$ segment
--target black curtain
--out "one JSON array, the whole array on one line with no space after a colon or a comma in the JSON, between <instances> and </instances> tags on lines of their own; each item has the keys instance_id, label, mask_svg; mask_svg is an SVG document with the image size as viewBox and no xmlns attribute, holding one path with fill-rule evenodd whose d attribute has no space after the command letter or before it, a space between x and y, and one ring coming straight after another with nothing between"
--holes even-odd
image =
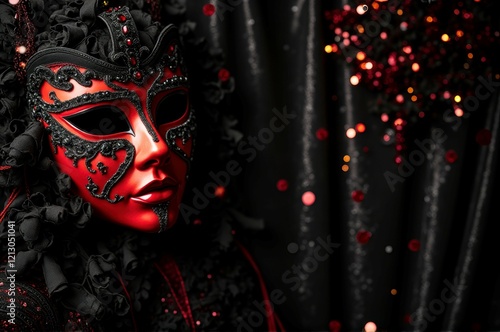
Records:
<instances>
[{"instance_id":1,"label":"black curtain","mask_svg":"<svg viewBox=\"0 0 500 332\"><path fill-rule=\"evenodd\" d=\"M270 292L281 295L274 303L276 310L289 330L340 331L361 331L367 322L374 322L380 331L453 331L500 330L500 278L495 266L499 259L497 240L500 229L495 190L500 183L496 176L500 111L498 87L494 84L488 97L470 117L451 122L442 117L427 118L407 125L404 134L406 148L401 156L407 163L406 169L395 163L395 149L390 125L368 109L379 96L362 85L354 86L350 83L351 69L349 63L327 55L324 50L327 28L324 11L344 5L347 1L283 0L212 0L215 11L211 16L205 3L188 1L188 15L197 25L197 33L207 38L214 49L222 48L226 57L226 67L237 84L232 101L248 150L238 150L244 162L244 173L235 180L241 187L244 214L265 221L265 228L249 237L250 248L260 266ZM360 123L366 127L353 139L346 137L346 130ZM482 134L492 133L489 144L478 144Z\"/></svg>"}]
</instances>

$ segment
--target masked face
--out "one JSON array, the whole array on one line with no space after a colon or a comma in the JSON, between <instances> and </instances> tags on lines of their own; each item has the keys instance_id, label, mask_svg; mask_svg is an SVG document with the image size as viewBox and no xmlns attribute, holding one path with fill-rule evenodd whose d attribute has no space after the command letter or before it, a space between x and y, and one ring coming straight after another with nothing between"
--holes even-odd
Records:
<instances>
[{"instance_id":1,"label":"masked face","mask_svg":"<svg viewBox=\"0 0 500 332\"><path fill-rule=\"evenodd\" d=\"M171 43L166 49L165 55L144 61L148 66L138 67L136 58L126 60L134 64L126 71L110 70L95 64L103 65L95 59L87 66L81 66L88 61L76 61L72 63L38 65L29 77L30 100L36 116L47 128L55 162L73 180L75 193L91 203L95 215L102 219L143 231L152 232L162 231L173 225L179 214L179 207L185 187L193 143L194 117L189 107L187 80L181 66L177 46Z\"/></svg>"}]
</instances>

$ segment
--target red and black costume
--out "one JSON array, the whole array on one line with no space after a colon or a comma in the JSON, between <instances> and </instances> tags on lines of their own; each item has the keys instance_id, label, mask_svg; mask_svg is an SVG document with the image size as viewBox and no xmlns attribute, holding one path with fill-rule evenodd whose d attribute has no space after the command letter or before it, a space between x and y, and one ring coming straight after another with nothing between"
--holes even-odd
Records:
<instances>
[{"instance_id":1,"label":"red and black costume","mask_svg":"<svg viewBox=\"0 0 500 332\"><path fill-rule=\"evenodd\" d=\"M10 129L2 138L0 185L5 189L5 202L1 217L0 231L3 266L0 281L0 299L2 304L16 299L16 325L9 323L9 310L5 305L0 308L3 329L29 331L73 330L106 331L122 330L187 331L283 330L273 311L262 278L248 252L234 240L234 232L228 222L231 214L223 209L201 221L171 228L179 218L181 202L192 162L196 121L186 66L180 45L182 40L173 24L162 28L133 1L128 6L115 6L91 0L68 2L51 1L44 5L52 11L47 24L37 24L39 31L28 47L17 45L16 52L29 53L36 50L26 63L12 59L12 52L2 52L2 68L6 74L1 79L3 116ZM20 1L15 16L13 6L2 2L3 28L9 42L29 39L16 37L16 30L10 30L10 25L27 18L36 22L38 1ZM15 265L9 255L9 242L15 243ZM25 77L27 83L17 83Z\"/></svg>"}]
</instances>

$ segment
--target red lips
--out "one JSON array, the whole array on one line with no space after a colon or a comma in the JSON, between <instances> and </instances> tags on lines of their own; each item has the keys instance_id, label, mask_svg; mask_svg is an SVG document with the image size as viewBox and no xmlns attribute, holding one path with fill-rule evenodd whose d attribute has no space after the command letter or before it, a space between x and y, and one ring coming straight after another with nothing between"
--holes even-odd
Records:
<instances>
[{"instance_id":1,"label":"red lips","mask_svg":"<svg viewBox=\"0 0 500 332\"><path fill-rule=\"evenodd\" d=\"M140 189L131 199L135 201L141 202L147 204L158 204L165 201L169 200L176 192L178 187L178 183L173 179L168 177L162 180L154 180L149 183Z\"/></svg>"}]
</instances>

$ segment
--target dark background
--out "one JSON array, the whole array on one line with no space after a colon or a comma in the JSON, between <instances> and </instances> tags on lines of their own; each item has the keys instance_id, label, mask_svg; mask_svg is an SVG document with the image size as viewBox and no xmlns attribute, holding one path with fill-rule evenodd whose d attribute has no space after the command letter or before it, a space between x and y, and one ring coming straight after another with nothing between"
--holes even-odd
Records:
<instances>
[{"instance_id":1,"label":"dark background","mask_svg":"<svg viewBox=\"0 0 500 332\"><path fill-rule=\"evenodd\" d=\"M217 10L211 15L204 14L205 2L188 2L188 17L197 23L197 33L207 38L214 49L221 48L225 53L226 67L237 84L231 100L244 139L258 135L274 116L274 108L297 116L249 161L242 164L245 172L233 180L240 190L242 213L265 222L265 228L258 232L249 232L249 243L270 290L279 289L287 299L274 307L289 330L361 331L367 322L373 321L379 330L452 331L500 330L500 279L497 271L499 223L497 189L498 129L500 120L498 87L471 116L451 119L443 115L446 107L422 105L414 109L384 110L388 103L376 104L385 92L375 91L363 82L356 86L349 83L354 69L341 54L327 54L323 47L335 41L324 12L357 2L299 0L289 1L211 1ZM405 147L400 156L406 160L422 149L415 142L432 138L432 131L441 130L446 139L430 145L423 160L391 187L386 178L388 172L401 175L395 160L397 154L393 134L387 144L382 138L394 129L392 122L402 114L407 122L401 132ZM493 56L481 67L470 68L467 83L471 92L480 84L478 77L494 77L497 59ZM327 261L321 261L313 254L320 244L329 241L337 244ZM402 4L405 11L418 7L417 19L437 5L415 1ZM444 66L464 50L449 48L446 55L438 54ZM352 139L346 138L346 129L354 127L362 122L367 129ZM314 204L306 206L301 197L308 190L315 194ZM463 26L474 45L476 26ZM455 1L444 1L440 12L452 11ZM491 44L490 55L497 55L498 35ZM283 192L276 184L284 179L289 186ZM481 24L498 29L496 19ZM420 108L428 113L424 118L415 117ZM380 121L383 111L391 118L389 122ZM386 52L384 44L375 44L381 53ZM444 32L451 21L444 21L440 28ZM404 81L393 80L391 86L404 85ZM431 57L416 45L422 57ZM465 5L484 6L471 0ZM493 7L477 7L486 13ZM349 165L348 172L341 171L342 165ZM342 161L345 155L350 155L350 162ZM424 38L427 32L416 30Z\"/></svg>"}]
</instances>

